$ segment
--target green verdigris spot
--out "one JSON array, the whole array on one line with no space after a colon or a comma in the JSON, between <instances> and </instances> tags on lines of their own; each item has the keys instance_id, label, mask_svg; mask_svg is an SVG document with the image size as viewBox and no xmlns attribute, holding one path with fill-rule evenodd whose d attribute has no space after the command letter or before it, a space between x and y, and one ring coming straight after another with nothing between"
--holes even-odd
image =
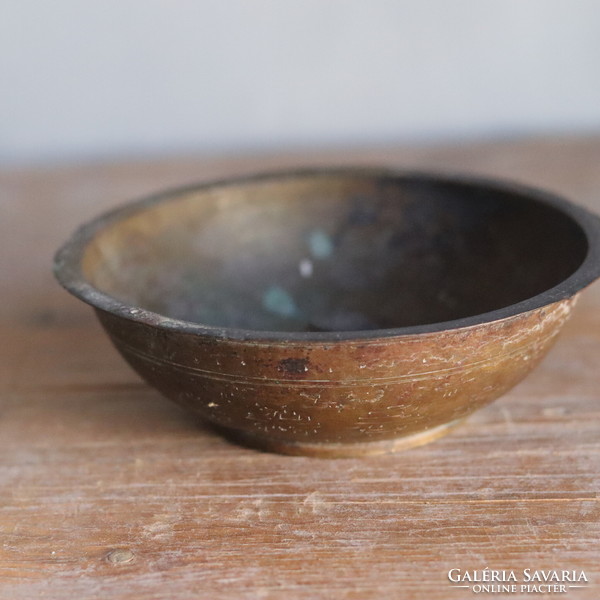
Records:
<instances>
[{"instance_id":1,"label":"green verdigris spot","mask_svg":"<svg viewBox=\"0 0 600 600\"><path fill-rule=\"evenodd\" d=\"M265 309L272 313L274 313L283 317L293 317L298 315L299 311L291 295L278 285L272 285L264 293L262 302Z\"/></svg>"},{"instance_id":2,"label":"green verdigris spot","mask_svg":"<svg viewBox=\"0 0 600 600\"><path fill-rule=\"evenodd\" d=\"M334 252L334 246L330 236L321 230L314 230L309 234L308 243L311 254L314 258L322 259L327 258Z\"/></svg>"}]
</instances>

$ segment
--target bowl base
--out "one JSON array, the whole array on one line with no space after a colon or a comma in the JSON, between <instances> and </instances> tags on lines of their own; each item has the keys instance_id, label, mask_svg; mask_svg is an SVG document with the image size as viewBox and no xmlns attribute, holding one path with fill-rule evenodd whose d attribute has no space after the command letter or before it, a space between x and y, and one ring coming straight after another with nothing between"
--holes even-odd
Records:
<instances>
[{"instance_id":1,"label":"bowl base","mask_svg":"<svg viewBox=\"0 0 600 600\"><path fill-rule=\"evenodd\" d=\"M259 438L245 432L219 428L219 432L234 442L253 448L281 454L322 458L347 458L379 455L396 452L426 444L446 435L449 431L464 421L466 417L462 417L453 421L413 434L392 439L367 442L347 443L322 443L288 442Z\"/></svg>"}]
</instances>

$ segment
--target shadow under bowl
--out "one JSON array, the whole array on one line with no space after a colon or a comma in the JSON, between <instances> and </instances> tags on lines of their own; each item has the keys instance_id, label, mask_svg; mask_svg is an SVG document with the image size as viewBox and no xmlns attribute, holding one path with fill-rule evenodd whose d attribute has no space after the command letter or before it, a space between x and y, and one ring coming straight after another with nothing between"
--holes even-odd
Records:
<instances>
[{"instance_id":1,"label":"shadow under bowl","mask_svg":"<svg viewBox=\"0 0 600 600\"><path fill-rule=\"evenodd\" d=\"M329 169L268 174L189 187L138 201L105 215L80 228L55 257L55 275L70 292L93 306L114 344L128 362L152 386L244 443L285 453L334 457L373 454L425 443L445 433L449 427L513 387L542 359L571 311L578 292L600 275L600 220L586 210L553 195L519 185L484 179L366 169Z\"/></svg>"}]
</instances>

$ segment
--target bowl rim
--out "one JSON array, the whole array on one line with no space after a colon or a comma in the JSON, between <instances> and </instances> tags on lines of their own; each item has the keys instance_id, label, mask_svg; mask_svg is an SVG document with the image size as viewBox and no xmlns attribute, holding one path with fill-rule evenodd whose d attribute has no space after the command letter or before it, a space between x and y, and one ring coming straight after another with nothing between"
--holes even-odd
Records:
<instances>
[{"instance_id":1,"label":"bowl rim","mask_svg":"<svg viewBox=\"0 0 600 600\"><path fill-rule=\"evenodd\" d=\"M250 341L325 342L364 340L437 333L443 331L472 327L513 317L570 298L600 277L600 217L556 194L509 180L497 178L429 170L406 170L387 168L338 166L332 167L313 167L262 172L256 174L230 177L173 188L135 200L103 213L80 226L55 254L53 268L56 279L69 292L94 308L131 321L158 328L206 337ZM454 184L518 195L556 210L571 219L584 233L588 247L586 255L577 269L569 276L551 288L524 300L498 309L453 320L401 327L351 331L330 331L322 332L258 330L209 325L170 317L128 304L99 289L85 278L81 269L81 262L87 247L95 235L121 220L143 211L157 204L176 200L191 193L265 181L333 176L393 178L408 181L441 184Z\"/></svg>"}]
</instances>

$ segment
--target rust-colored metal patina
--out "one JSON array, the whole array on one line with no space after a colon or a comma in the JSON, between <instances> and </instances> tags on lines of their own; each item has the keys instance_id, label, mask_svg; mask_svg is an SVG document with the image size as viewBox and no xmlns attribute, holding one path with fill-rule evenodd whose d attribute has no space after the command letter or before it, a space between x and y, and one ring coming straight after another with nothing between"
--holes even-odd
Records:
<instances>
[{"instance_id":1,"label":"rust-colored metal patina","mask_svg":"<svg viewBox=\"0 0 600 600\"><path fill-rule=\"evenodd\" d=\"M339 169L271 174L186 188L133 203L83 226L56 256L56 276L68 290L93 306L119 352L148 383L242 442L280 452L331 457L375 454L417 445L436 439L470 413L509 390L541 360L571 312L579 291L600 275L600 218L558 197L518 185L482 179L359 169Z\"/></svg>"}]
</instances>

